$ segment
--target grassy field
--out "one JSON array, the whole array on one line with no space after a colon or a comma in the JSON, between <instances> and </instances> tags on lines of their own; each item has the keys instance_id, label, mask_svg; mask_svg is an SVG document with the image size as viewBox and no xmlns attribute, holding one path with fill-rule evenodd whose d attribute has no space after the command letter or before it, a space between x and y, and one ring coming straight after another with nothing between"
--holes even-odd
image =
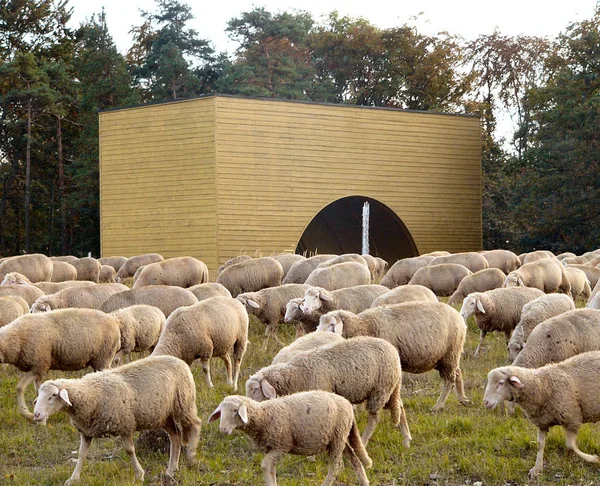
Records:
<instances>
[{"instance_id":1,"label":"grassy field","mask_svg":"<svg viewBox=\"0 0 600 486\"><path fill-rule=\"evenodd\" d=\"M472 356L479 334L470 319L462 366L467 395L473 400L473 406L463 408L451 394L444 411L436 413L430 411L441 389L441 380L436 372L419 375L404 374L402 394L413 439L411 449L401 447L401 432L389 423L389 414L385 411L368 448L374 464L367 473L372 485L473 485L479 481L484 485L523 485L527 484L580 485L600 484L600 467L581 462L565 448L563 431L555 426L548 435L545 456L545 471L538 481L530 482L526 474L534 464L537 447L535 427L518 410L515 417L509 417L497 410L487 411L482 404L487 372L492 368L506 364L507 356L503 334L488 335L482 355L475 360ZM0 369L0 485L60 485L72 474L80 438L64 412L50 418L47 427L34 426L18 414L15 401L15 388L21 374L12 366L3 365ZM208 424L206 420L221 400L230 393L225 381L224 367L220 360L213 360L214 391L207 390L200 365L193 367L198 393L198 407L203 426L198 452L199 464L190 467L182 455L176 485L247 485L264 484L260 467L261 455L245 435L238 433L228 437L220 434L217 422ZM79 484L102 486L133 484L133 470L118 438L94 439ZM277 468L279 485L320 485L327 473L327 457L322 455L313 460L299 456L284 456ZM240 383L242 391L246 377L268 363L279 348L271 342L264 348L263 326L253 319L251 323L250 344L244 360ZM146 484L163 484L169 454L138 443L138 458L146 471ZM583 425L579 438L580 447L586 453L600 454L600 434L596 425ZM356 476L346 460L345 466L337 485L357 485ZM283 325L280 332L285 341L291 342L294 332ZM366 413L362 409L356 414L361 431L366 423ZM35 396L32 388L27 395L30 404ZM61 373L52 372L48 378L58 377Z\"/></svg>"}]
</instances>

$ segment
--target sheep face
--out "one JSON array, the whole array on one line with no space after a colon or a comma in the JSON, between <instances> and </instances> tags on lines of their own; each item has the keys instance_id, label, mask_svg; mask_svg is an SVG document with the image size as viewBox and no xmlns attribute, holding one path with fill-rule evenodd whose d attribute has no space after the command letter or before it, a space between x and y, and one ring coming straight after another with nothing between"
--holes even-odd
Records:
<instances>
[{"instance_id":1,"label":"sheep face","mask_svg":"<svg viewBox=\"0 0 600 486\"><path fill-rule=\"evenodd\" d=\"M488 373L488 383L484 394L483 401L486 408L493 409L499 404L505 401L513 401L513 392L515 388L522 388L523 384L517 376L510 374L506 374L498 369L494 369Z\"/></svg>"},{"instance_id":2,"label":"sheep face","mask_svg":"<svg viewBox=\"0 0 600 486\"><path fill-rule=\"evenodd\" d=\"M317 288L311 288L305 291L304 298L300 307L303 313L308 314L316 311L321 308L322 304L320 292Z\"/></svg>"},{"instance_id":3,"label":"sheep face","mask_svg":"<svg viewBox=\"0 0 600 486\"><path fill-rule=\"evenodd\" d=\"M48 312L52 310L52 309L49 303L42 299L39 299L35 301L31 307L31 313L44 312Z\"/></svg>"},{"instance_id":4,"label":"sheep face","mask_svg":"<svg viewBox=\"0 0 600 486\"><path fill-rule=\"evenodd\" d=\"M7 285L15 285L19 283L25 283L23 282L18 282L18 278L16 273L7 273L0 285L4 286Z\"/></svg>"},{"instance_id":5,"label":"sheep face","mask_svg":"<svg viewBox=\"0 0 600 486\"><path fill-rule=\"evenodd\" d=\"M261 377L250 377L246 383L246 396L254 400L259 402L264 401L268 399L276 398L276 392L272 385L265 379Z\"/></svg>"},{"instance_id":6,"label":"sheep face","mask_svg":"<svg viewBox=\"0 0 600 486\"><path fill-rule=\"evenodd\" d=\"M342 335L344 323L339 315L334 313L330 313L322 316L319 321L319 325L316 331L323 331L332 332L337 334Z\"/></svg>"},{"instance_id":7,"label":"sheep face","mask_svg":"<svg viewBox=\"0 0 600 486\"><path fill-rule=\"evenodd\" d=\"M286 306L286 310L284 318L284 322L290 322L294 320L298 320L302 315L302 311L300 307L302 302L302 298L297 298L289 301Z\"/></svg>"},{"instance_id":8,"label":"sheep face","mask_svg":"<svg viewBox=\"0 0 600 486\"><path fill-rule=\"evenodd\" d=\"M208 419L209 423L220 418L220 429L221 433L229 435L238 427L242 427L248 423L247 406L235 397L226 397Z\"/></svg>"},{"instance_id":9,"label":"sheep face","mask_svg":"<svg viewBox=\"0 0 600 486\"><path fill-rule=\"evenodd\" d=\"M258 314L262 306L262 303L259 296L254 293L250 294L243 293L245 294L239 294L236 298L236 300L240 301L245 307L249 314L259 315Z\"/></svg>"},{"instance_id":10,"label":"sheep face","mask_svg":"<svg viewBox=\"0 0 600 486\"><path fill-rule=\"evenodd\" d=\"M515 287L524 286L524 283L522 279L515 272L511 272L506 278L503 287L509 288L511 287Z\"/></svg>"},{"instance_id":11,"label":"sheep face","mask_svg":"<svg viewBox=\"0 0 600 486\"><path fill-rule=\"evenodd\" d=\"M34 421L42 425L45 425L48 418L62 409L66 405L71 406L67 390L64 388L60 388L50 382L45 382L39 387L38 396L35 401L34 414Z\"/></svg>"},{"instance_id":12,"label":"sheep face","mask_svg":"<svg viewBox=\"0 0 600 486\"><path fill-rule=\"evenodd\" d=\"M525 345L518 343L510 341L508 345L509 357L511 361L514 361L519 353L521 352Z\"/></svg>"},{"instance_id":13,"label":"sheep face","mask_svg":"<svg viewBox=\"0 0 600 486\"><path fill-rule=\"evenodd\" d=\"M463 303L460 312L461 315L465 321L478 310L480 312L485 315L485 309L481 301L479 293L473 293L468 295L463 299Z\"/></svg>"}]
</instances>

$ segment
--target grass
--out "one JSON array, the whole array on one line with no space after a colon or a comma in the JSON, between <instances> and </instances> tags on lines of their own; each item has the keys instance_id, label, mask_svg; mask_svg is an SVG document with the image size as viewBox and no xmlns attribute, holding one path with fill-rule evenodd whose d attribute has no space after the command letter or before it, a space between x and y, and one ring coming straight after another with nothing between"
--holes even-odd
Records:
<instances>
[{"instance_id":1,"label":"grass","mask_svg":"<svg viewBox=\"0 0 600 486\"><path fill-rule=\"evenodd\" d=\"M503 334L488 335L482 355L476 359L472 357L479 336L471 318L462 366L467 395L474 401L472 406L463 408L451 394L443 411L435 414L430 411L441 389L441 382L436 371L420 375L404 374L402 394L413 439L411 449L401 447L401 432L389 424L389 412L384 412L368 448L374 464L367 473L372 485L465 485L480 482L484 485L588 485L599 484L599 467L582 462L565 449L563 429L555 427L549 432L545 454L545 471L538 481L530 482L526 474L534 464L537 447L535 427L518 411L515 417L504 416L503 412L486 410L482 404L487 372L493 368L508 363ZM21 374L13 366L3 365L0 369L0 485L61 485L72 474L80 438L64 412L50 418L48 427L39 427L29 423L17 413L14 390ZM213 360L214 390L207 390L200 366L193 367L198 392L197 403L203 426L198 453L199 465L189 466L182 455L176 485L245 485L264 484L259 464L262 456L247 437L239 432L228 437L220 434L217 423L207 424L207 417L230 391L226 385L224 367L220 360ZM118 438L94 439L82 475L81 485L113 486L133 484L133 470ZM322 454L314 460L305 457L286 455L277 466L279 484L283 486L320 485L327 474L327 458ZM252 319L249 346L243 364L240 383L241 391L247 377L269 362L279 348L271 341L264 347L263 325ZM169 454L165 451L156 451L138 444L138 458L146 471L145 484L162 485ZM600 453L600 433L594 424L585 424L580 432L579 443L583 451L594 454ZM345 467L338 479L338 485L356 485L358 480L346 460ZM286 342L291 342L294 331L282 325L279 333ZM361 429L366 425L366 412L361 408L356 414ZM32 388L27 396L30 405L35 395ZM57 372L52 372L48 378L62 376Z\"/></svg>"}]
</instances>

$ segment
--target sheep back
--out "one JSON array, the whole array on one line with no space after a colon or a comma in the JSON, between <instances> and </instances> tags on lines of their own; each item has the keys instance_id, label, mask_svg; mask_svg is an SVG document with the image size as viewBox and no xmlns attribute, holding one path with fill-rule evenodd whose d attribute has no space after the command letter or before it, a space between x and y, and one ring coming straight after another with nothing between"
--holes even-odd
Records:
<instances>
[{"instance_id":1,"label":"sheep back","mask_svg":"<svg viewBox=\"0 0 600 486\"><path fill-rule=\"evenodd\" d=\"M86 257L78 259L77 261L68 262L69 264L75 267L77 271L77 280L82 280L91 281L95 283L99 283L99 280L101 268L101 263L97 259L90 257Z\"/></svg>"},{"instance_id":2,"label":"sheep back","mask_svg":"<svg viewBox=\"0 0 600 486\"><path fill-rule=\"evenodd\" d=\"M137 255L129 258L121 267L117 272L116 280L119 282L126 278L131 277L135 274L136 270L141 266L156 262L163 261L164 259L161 254L153 253L149 253L147 254Z\"/></svg>"},{"instance_id":3,"label":"sheep back","mask_svg":"<svg viewBox=\"0 0 600 486\"><path fill-rule=\"evenodd\" d=\"M327 267L316 268L311 273L305 282L307 285L321 287L331 291L353 286L369 284L370 280L370 273L366 264L354 262L343 262Z\"/></svg>"},{"instance_id":4,"label":"sheep back","mask_svg":"<svg viewBox=\"0 0 600 486\"><path fill-rule=\"evenodd\" d=\"M15 319L25 314L29 313L29 307L26 301L21 297L13 295L8 295L0 297L0 327L7 325Z\"/></svg>"},{"instance_id":5,"label":"sheep back","mask_svg":"<svg viewBox=\"0 0 600 486\"><path fill-rule=\"evenodd\" d=\"M436 296L451 296L457 289L461 280L472 273L469 269L459 264L447 263L436 265L430 265L418 269L408 283L409 285L416 284L424 286L428 288L434 292Z\"/></svg>"},{"instance_id":6,"label":"sheep back","mask_svg":"<svg viewBox=\"0 0 600 486\"><path fill-rule=\"evenodd\" d=\"M159 308L167 318L178 308L192 305L198 302L194 294L188 290L180 287L158 285L154 286L148 286L135 289L127 289L109 296L100 307L100 311L111 312L121 308L139 304L145 304L152 305Z\"/></svg>"},{"instance_id":7,"label":"sheep back","mask_svg":"<svg viewBox=\"0 0 600 486\"><path fill-rule=\"evenodd\" d=\"M0 296L13 295L19 296L25 300L30 307L36 300L44 295L43 291L35 286L31 285L2 285L0 288Z\"/></svg>"},{"instance_id":8,"label":"sheep back","mask_svg":"<svg viewBox=\"0 0 600 486\"><path fill-rule=\"evenodd\" d=\"M7 273L13 272L17 272L26 276L32 282L47 281L51 281L53 269L52 259L42 254L28 254L10 257L0 263L0 281L2 281Z\"/></svg>"},{"instance_id":9,"label":"sheep back","mask_svg":"<svg viewBox=\"0 0 600 486\"><path fill-rule=\"evenodd\" d=\"M444 256L435 257L429 264L431 266L442 264L460 264L467 268L472 272L476 272L489 267L488 263L484 256L475 252L465 252L463 253L456 253Z\"/></svg>"},{"instance_id":10,"label":"sheep back","mask_svg":"<svg viewBox=\"0 0 600 486\"><path fill-rule=\"evenodd\" d=\"M199 302L200 301L211 297L222 296L231 297L231 294L222 284L214 282L206 282L189 287L188 290L194 294Z\"/></svg>"},{"instance_id":11,"label":"sheep back","mask_svg":"<svg viewBox=\"0 0 600 486\"><path fill-rule=\"evenodd\" d=\"M585 273L581 270L576 268L570 267L565 267L565 271L569 280L571 288L571 293L573 300L577 300L580 297L586 301L590 296L591 292L590 284Z\"/></svg>"},{"instance_id":12,"label":"sheep back","mask_svg":"<svg viewBox=\"0 0 600 486\"><path fill-rule=\"evenodd\" d=\"M523 286L537 288L546 293L552 293L560 291L566 294L570 294L570 282L564 267L559 261L554 258L545 258L528 263L524 263L520 268L508 274L505 280L505 287Z\"/></svg>"},{"instance_id":13,"label":"sheep back","mask_svg":"<svg viewBox=\"0 0 600 486\"><path fill-rule=\"evenodd\" d=\"M166 260L149 264L144 267L134 284L133 288L152 285L168 285L186 288L199 284L207 282L209 278L208 268L204 262L192 257L191 256L171 258Z\"/></svg>"},{"instance_id":14,"label":"sheep back","mask_svg":"<svg viewBox=\"0 0 600 486\"><path fill-rule=\"evenodd\" d=\"M406 258L396 261L381 280L381 284L391 289L398 286L407 284L416 272L422 267L427 266L429 262L435 258L434 256L423 255L419 257Z\"/></svg>"},{"instance_id":15,"label":"sheep back","mask_svg":"<svg viewBox=\"0 0 600 486\"><path fill-rule=\"evenodd\" d=\"M99 283L116 283L116 271L112 266L108 265L101 265L99 277Z\"/></svg>"},{"instance_id":16,"label":"sheep back","mask_svg":"<svg viewBox=\"0 0 600 486\"><path fill-rule=\"evenodd\" d=\"M77 271L75 267L69 263L57 261L53 261L52 282L60 282L73 280L77 280Z\"/></svg>"},{"instance_id":17,"label":"sheep back","mask_svg":"<svg viewBox=\"0 0 600 486\"><path fill-rule=\"evenodd\" d=\"M299 261L307 259L304 255L289 253L284 253L282 254L273 256L274 260L275 259L281 264L284 271L284 280L289 270L293 264Z\"/></svg>"},{"instance_id":18,"label":"sheep back","mask_svg":"<svg viewBox=\"0 0 600 486\"><path fill-rule=\"evenodd\" d=\"M282 284L295 283L304 283L310 274L319 264L337 256L338 255L326 254L321 255L316 255L293 263L282 282Z\"/></svg>"},{"instance_id":19,"label":"sheep back","mask_svg":"<svg viewBox=\"0 0 600 486\"><path fill-rule=\"evenodd\" d=\"M47 295L43 295L34 302L31 308L31 312L43 312L51 310L69 308L79 308L98 309L108 298L114 294L129 289L124 285L115 283L80 287L68 287L53 294Z\"/></svg>"},{"instance_id":20,"label":"sheep back","mask_svg":"<svg viewBox=\"0 0 600 486\"><path fill-rule=\"evenodd\" d=\"M469 294L475 292L482 292L502 287L504 283L506 276L504 272L497 268L488 268L476 272L463 278L460 282L457 289L450 297L447 303L451 305L462 303L462 300Z\"/></svg>"},{"instance_id":21,"label":"sheep back","mask_svg":"<svg viewBox=\"0 0 600 486\"><path fill-rule=\"evenodd\" d=\"M234 297L243 292L255 292L267 287L272 287L281 285L283 276L283 269L280 263L276 260L270 257L263 257L245 261L226 267L217 278L217 283L220 283L226 287Z\"/></svg>"},{"instance_id":22,"label":"sheep back","mask_svg":"<svg viewBox=\"0 0 600 486\"><path fill-rule=\"evenodd\" d=\"M287 346L281 349L274 357L271 364L275 364L288 362L294 357L302 353L311 351L322 348L329 347L334 344L343 341L343 337L335 333L320 331L315 331L300 337Z\"/></svg>"},{"instance_id":23,"label":"sheep back","mask_svg":"<svg viewBox=\"0 0 600 486\"><path fill-rule=\"evenodd\" d=\"M413 285L405 285L399 286L388 291L376 298L372 303L370 307L376 307L384 305L404 303L413 301L432 302L439 302L436 296L430 288L415 284ZM357 312L362 312L363 309Z\"/></svg>"},{"instance_id":24,"label":"sheep back","mask_svg":"<svg viewBox=\"0 0 600 486\"><path fill-rule=\"evenodd\" d=\"M147 351L155 346L164 327L166 318L160 309L150 305L141 304L119 309L111 313L115 318L119 324L121 335L121 350L127 353Z\"/></svg>"},{"instance_id":25,"label":"sheep back","mask_svg":"<svg viewBox=\"0 0 600 486\"><path fill-rule=\"evenodd\" d=\"M482 255L488 262L489 267L500 269L505 275L516 269L522 264L516 254L508 250L498 249L493 250L489 250L482 253Z\"/></svg>"},{"instance_id":26,"label":"sheep back","mask_svg":"<svg viewBox=\"0 0 600 486\"><path fill-rule=\"evenodd\" d=\"M127 257L121 256L114 256L112 257L103 257L98 259L98 260L101 264L102 265L106 265L110 266L114 268L115 272L118 272L122 265L127 261Z\"/></svg>"}]
</instances>

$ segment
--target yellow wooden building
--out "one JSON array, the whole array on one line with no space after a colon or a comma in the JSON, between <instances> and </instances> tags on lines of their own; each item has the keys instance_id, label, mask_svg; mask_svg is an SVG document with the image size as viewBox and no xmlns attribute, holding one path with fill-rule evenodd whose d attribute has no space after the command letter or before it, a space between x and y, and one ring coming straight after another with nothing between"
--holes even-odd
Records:
<instances>
[{"instance_id":1,"label":"yellow wooden building","mask_svg":"<svg viewBox=\"0 0 600 486\"><path fill-rule=\"evenodd\" d=\"M189 255L202 259L212 270L228 259L239 254L264 255L305 250L337 253L361 251L362 202L370 201L370 252L391 261L439 249L453 252L479 250L482 245L481 196L482 187L480 121L478 117L362 107L213 95L192 99L100 112L100 186L102 255L132 255L155 251L166 257Z\"/></svg>"}]
</instances>

